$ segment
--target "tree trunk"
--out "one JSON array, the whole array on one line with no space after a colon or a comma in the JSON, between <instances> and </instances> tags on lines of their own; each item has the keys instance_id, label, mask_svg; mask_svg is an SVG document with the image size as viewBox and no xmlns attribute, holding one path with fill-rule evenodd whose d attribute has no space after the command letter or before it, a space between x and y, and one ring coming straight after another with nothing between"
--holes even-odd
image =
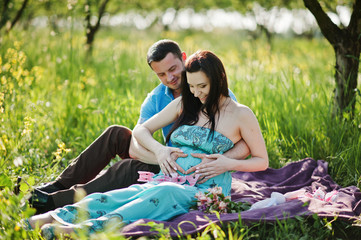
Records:
<instances>
[{"instance_id":1,"label":"tree trunk","mask_svg":"<svg viewBox=\"0 0 361 240\"><path fill-rule=\"evenodd\" d=\"M259 24L258 25L259 29L260 27L261 32L264 32L266 37L270 52L271 51L273 50L273 35L268 29L266 26Z\"/></svg>"},{"instance_id":2,"label":"tree trunk","mask_svg":"<svg viewBox=\"0 0 361 240\"><path fill-rule=\"evenodd\" d=\"M3 5L2 8L0 19L0 29L2 29L6 24L9 19L8 12L10 0L5 0L2 5Z\"/></svg>"},{"instance_id":3,"label":"tree trunk","mask_svg":"<svg viewBox=\"0 0 361 240\"><path fill-rule=\"evenodd\" d=\"M98 18L97 22L93 27L91 24L91 6L90 1L87 1L87 5L88 5L86 12L86 20L87 24L86 31L86 38L87 38L86 42L87 58L90 58L92 54L93 44L95 37L96 32L99 30L100 24L101 19L105 12L105 10L106 6L109 1L110 0L104 0L101 5L98 12Z\"/></svg>"},{"instance_id":4,"label":"tree trunk","mask_svg":"<svg viewBox=\"0 0 361 240\"><path fill-rule=\"evenodd\" d=\"M24 1L21 7L14 18L11 22L11 24L9 28L8 30L7 28L7 32L9 32L15 25L19 20L21 17L28 3L28 0L24 0Z\"/></svg>"},{"instance_id":5,"label":"tree trunk","mask_svg":"<svg viewBox=\"0 0 361 240\"><path fill-rule=\"evenodd\" d=\"M335 99L336 108L334 108L334 114L341 114L344 112L349 112L353 115L355 107L356 100L357 78L359 66L360 50L360 43L350 38L344 36L342 41L337 45L333 45L336 57L335 76L335 81L336 85L335 92Z\"/></svg>"},{"instance_id":6,"label":"tree trunk","mask_svg":"<svg viewBox=\"0 0 361 240\"><path fill-rule=\"evenodd\" d=\"M90 56L92 55L93 45L95 34L97 30L98 29L96 29L92 27L91 27L87 29L86 36L86 45L87 55Z\"/></svg>"},{"instance_id":7,"label":"tree trunk","mask_svg":"<svg viewBox=\"0 0 361 240\"><path fill-rule=\"evenodd\" d=\"M359 66L359 62L361 47L361 0L355 0L349 25L345 28L341 29L331 21L331 20L324 11L317 0L303 0L306 7L309 9L316 19L321 31L325 37L330 43L333 46L336 58L335 73L335 94L334 99L335 103L334 114L339 114L342 118L344 112L350 113L352 118L354 113L356 100L357 78Z\"/></svg>"},{"instance_id":8,"label":"tree trunk","mask_svg":"<svg viewBox=\"0 0 361 240\"><path fill-rule=\"evenodd\" d=\"M9 6L11 2L10 0L6 0L1 4L3 5L2 8L0 20L0 30L4 27L6 27L6 33L8 33L20 19L28 3L28 0L24 0L21 7L17 12L13 20L10 21L9 13L10 9Z\"/></svg>"}]
</instances>

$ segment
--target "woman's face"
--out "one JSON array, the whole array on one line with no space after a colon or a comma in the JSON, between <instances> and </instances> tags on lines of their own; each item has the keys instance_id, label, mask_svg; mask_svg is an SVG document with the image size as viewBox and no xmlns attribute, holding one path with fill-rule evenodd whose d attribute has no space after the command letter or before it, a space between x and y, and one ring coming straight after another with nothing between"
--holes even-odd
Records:
<instances>
[{"instance_id":1,"label":"woman's face","mask_svg":"<svg viewBox=\"0 0 361 240\"><path fill-rule=\"evenodd\" d=\"M204 72L200 71L192 73L186 72L187 78L187 82L189 86L191 93L200 100L203 105L205 103L207 98L210 91L210 81Z\"/></svg>"}]
</instances>

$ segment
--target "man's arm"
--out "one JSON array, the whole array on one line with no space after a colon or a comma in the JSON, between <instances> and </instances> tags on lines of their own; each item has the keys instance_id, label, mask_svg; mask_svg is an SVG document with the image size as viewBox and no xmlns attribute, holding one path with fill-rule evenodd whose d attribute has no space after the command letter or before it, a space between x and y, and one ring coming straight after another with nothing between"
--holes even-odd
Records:
<instances>
[{"instance_id":1,"label":"man's arm","mask_svg":"<svg viewBox=\"0 0 361 240\"><path fill-rule=\"evenodd\" d=\"M244 140L240 140L234 145L235 146L223 154L225 156L229 158L241 160L245 159L251 154L250 150L248 146L245 142Z\"/></svg>"}]
</instances>

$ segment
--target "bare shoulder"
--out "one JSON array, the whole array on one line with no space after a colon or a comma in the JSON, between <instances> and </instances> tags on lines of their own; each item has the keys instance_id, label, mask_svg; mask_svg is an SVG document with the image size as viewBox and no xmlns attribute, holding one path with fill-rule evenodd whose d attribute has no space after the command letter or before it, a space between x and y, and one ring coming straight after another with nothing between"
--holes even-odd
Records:
<instances>
[{"instance_id":1,"label":"bare shoulder","mask_svg":"<svg viewBox=\"0 0 361 240\"><path fill-rule=\"evenodd\" d=\"M182 96L180 96L173 101L178 101L176 102L181 103L182 99Z\"/></svg>"},{"instance_id":2,"label":"bare shoulder","mask_svg":"<svg viewBox=\"0 0 361 240\"><path fill-rule=\"evenodd\" d=\"M247 106L234 101L232 101L231 106L231 111L235 114L237 118L242 119L254 118L255 116L252 110Z\"/></svg>"},{"instance_id":3,"label":"bare shoulder","mask_svg":"<svg viewBox=\"0 0 361 240\"><path fill-rule=\"evenodd\" d=\"M181 107L182 103L182 98L181 96L177 98L172 101L167 105L170 106L173 108L175 107L177 108Z\"/></svg>"},{"instance_id":4,"label":"bare shoulder","mask_svg":"<svg viewBox=\"0 0 361 240\"><path fill-rule=\"evenodd\" d=\"M182 105L182 96L181 96L177 98L172 101L169 105L177 111L177 115L179 116L183 108Z\"/></svg>"},{"instance_id":5,"label":"bare shoulder","mask_svg":"<svg viewBox=\"0 0 361 240\"><path fill-rule=\"evenodd\" d=\"M182 106L181 97L178 97L172 101L161 111L156 115L160 115L161 114L162 116L171 115L173 116L174 114L179 115L179 114L182 110Z\"/></svg>"}]
</instances>

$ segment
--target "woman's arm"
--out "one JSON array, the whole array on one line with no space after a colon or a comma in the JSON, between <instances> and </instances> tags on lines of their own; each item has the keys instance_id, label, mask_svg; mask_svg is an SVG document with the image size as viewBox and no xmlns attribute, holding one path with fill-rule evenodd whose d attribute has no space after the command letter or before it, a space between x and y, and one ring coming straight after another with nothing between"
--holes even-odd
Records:
<instances>
[{"instance_id":1,"label":"woman's arm","mask_svg":"<svg viewBox=\"0 0 361 240\"><path fill-rule=\"evenodd\" d=\"M158 163L158 162L153 152L152 152L145 148L140 144L138 142L134 136L133 134L132 136L129 149L129 154L132 159L136 159L148 164L152 164L157 165Z\"/></svg>"},{"instance_id":2,"label":"woman's arm","mask_svg":"<svg viewBox=\"0 0 361 240\"><path fill-rule=\"evenodd\" d=\"M129 152L130 157L138 160L148 164L159 165L159 163L154 153L145 148L140 144L138 142L134 136L132 136ZM176 160L180 157L187 157L187 154L184 153L174 152L171 155L171 160L170 164L175 166L176 170L173 170L174 168L171 169L171 173L174 172L174 174L177 170L180 172L184 174L186 174L185 170L179 166L176 162Z\"/></svg>"},{"instance_id":3,"label":"woman's arm","mask_svg":"<svg viewBox=\"0 0 361 240\"><path fill-rule=\"evenodd\" d=\"M172 147L167 147L155 140L152 136L154 132L163 127L168 125L176 120L181 110L181 96L173 101L165 108L162 111L155 115L144 123L135 127L133 131L133 135L139 143L141 145L146 149L154 153L155 157L161 168L164 174L168 175L172 170L176 170L180 168L172 159L171 154L174 152L183 153L180 149Z\"/></svg>"},{"instance_id":4,"label":"woman's arm","mask_svg":"<svg viewBox=\"0 0 361 240\"><path fill-rule=\"evenodd\" d=\"M251 154L251 158L244 160L237 161L237 160L231 161L234 163L230 165L231 170L235 170L240 171L249 172L267 170L269 163L268 155L264 139L257 119L252 110L247 107L242 106L242 113L240 114L239 125L240 133L243 139L248 146Z\"/></svg>"}]
</instances>

